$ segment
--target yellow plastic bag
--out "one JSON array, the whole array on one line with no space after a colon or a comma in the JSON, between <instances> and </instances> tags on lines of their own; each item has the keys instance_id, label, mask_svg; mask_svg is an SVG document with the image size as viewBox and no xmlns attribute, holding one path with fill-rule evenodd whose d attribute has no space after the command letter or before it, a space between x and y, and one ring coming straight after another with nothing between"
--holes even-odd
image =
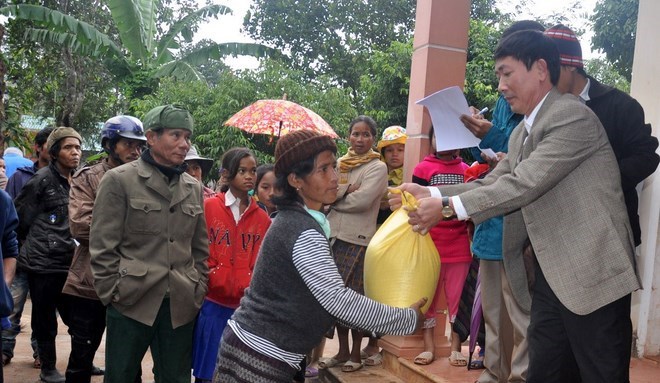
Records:
<instances>
[{"instance_id":1,"label":"yellow plastic bag","mask_svg":"<svg viewBox=\"0 0 660 383\"><path fill-rule=\"evenodd\" d=\"M426 312L433 298L437 286L440 269L440 259L435 245L429 234L423 235L412 231L412 227L408 222L408 213L402 207L393 212L374 235L366 250L364 270L364 283L365 295L379 302L397 307L407 307L424 297L428 298L427 304L422 307L422 312ZM410 194L405 191L402 197L403 206L416 207L416 199ZM393 189L396 193L399 189Z\"/></svg>"}]
</instances>

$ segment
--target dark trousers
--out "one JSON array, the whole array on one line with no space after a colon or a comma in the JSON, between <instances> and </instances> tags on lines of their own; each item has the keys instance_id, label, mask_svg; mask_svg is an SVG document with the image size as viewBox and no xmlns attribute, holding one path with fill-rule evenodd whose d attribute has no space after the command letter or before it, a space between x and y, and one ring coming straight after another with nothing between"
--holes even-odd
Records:
<instances>
[{"instance_id":1,"label":"dark trousers","mask_svg":"<svg viewBox=\"0 0 660 383\"><path fill-rule=\"evenodd\" d=\"M28 279L30 294L32 302L32 318L31 320L32 330L38 343L43 342L54 342L57 334L57 311L60 315L66 324L68 319L69 308L67 302L67 297L61 292L67 277L66 273L39 274L31 272L28 272Z\"/></svg>"},{"instance_id":2,"label":"dark trousers","mask_svg":"<svg viewBox=\"0 0 660 383\"><path fill-rule=\"evenodd\" d=\"M4 383L3 372L3 366L1 362L0 364L0 383ZM2 345L2 339L0 336L0 348Z\"/></svg>"},{"instance_id":3,"label":"dark trousers","mask_svg":"<svg viewBox=\"0 0 660 383\"><path fill-rule=\"evenodd\" d=\"M631 295L629 294L587 315L577 315L568 310L559 300L550 287L537 263L531 310L531 319L528 331L529 355L528 383L571 383L575 382L594 383L598 382L621 383L628 383L632 336L632 325L630 317Z\"/></svg>"},{"instance_id":4,"label":"dark trousers","mask_svg":"<svg viewBox=\"0 0 660 383\"><path fill-rule=\"evenodd\" d=\"M107 306L106 362L105 383L124 383L133 381L139 372L141 361L150 346L154 365L154 375L156 383L189 383L191 379L192 353L192 341L194 320L173 330L171 320L170 303L169 299L164 299L153 325L149 326L122 315L111 305Z\"/></svg>"},{"instance_id":5,"label":"dark trousers","mask_svg":"<svg viewBox=\"0 0 660 383\"><path fill-rule=\"evenodd\" d=\"M99 301L65 294L68 304L70 313L67 324L71 338L71 350L66 371L66 377L67 383L89 383L91 379L91 373L93 366L93 360L96 352L101 342L105 326L106 307Z\"/></svg>"},{"instance_id":6,"label":"dark trousers","mask_svg":"<svg viewBox=\"0 0 660 383\"><path fill-rule=\"evenodd\" d=\"M25 303L26 302L29 290L27 270L17 269L12 283L10 289L14 304L14 308L12 312L9 316L9 320L11 324L10 328L6 329L2 331L2 353L10 358L14 358L14 351L16 342L16 338L21 331L21 319ZM38 355L37 350L37 343L33 333L31 335L31 344L33 351L33 358L37 359Z\"/></svg>"}]
</instances>

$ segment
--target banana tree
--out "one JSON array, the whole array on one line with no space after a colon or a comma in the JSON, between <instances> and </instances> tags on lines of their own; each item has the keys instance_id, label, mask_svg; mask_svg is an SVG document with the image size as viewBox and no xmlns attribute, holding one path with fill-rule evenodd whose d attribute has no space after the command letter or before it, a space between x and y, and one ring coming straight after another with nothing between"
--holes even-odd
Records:
<instances>
[{"instance_id":1,"label":"banana tree","mask_svg":"<svg viewBox=\"0 0 660 383\"><path fill-rule=\"evenodd\" d=\"M219 60L227 56L247 55L257 57L279 55L278 51L260 44L248 43L216 43L194 51L184 56L177 55L181 41L190 42L192 39L192 30L201 21L231 13L231 9L222 5L208 5L185 15L169 26L167 32L159 36L157 32L156 23L159 0L105 0L119 34L119 42L92 25L58 11L43 6L26 4L11 5L0 8L0 14L14 18L33 22L34 26L26 30L25 38L38 43L61 46L76 54L100 58L104 64L120 81L129 79L139 73L153 79L169 76L186 81L204 79L194 67L210 60Z\"/></svg>"}]
</instances>

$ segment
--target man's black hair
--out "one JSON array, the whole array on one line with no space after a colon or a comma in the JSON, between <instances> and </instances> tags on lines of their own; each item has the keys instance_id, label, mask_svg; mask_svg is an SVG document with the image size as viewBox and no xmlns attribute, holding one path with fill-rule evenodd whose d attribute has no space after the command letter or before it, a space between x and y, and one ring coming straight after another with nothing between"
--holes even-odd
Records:
<instances>
[{"instance_id":1,"label":"man's black hair","mask_svg":"<svg viewBox=\"0 0 660 383\"><path fill-rule=\"evenodd\" d=\"M515 32L500 41L495 51L494 56L496 61L507 57L511 57L522 62L529 71L535 62L542 59L546 62L552 85L556 85L559 79L560 71L560 59L559 52L554 42L542 33L538 31L526 30Z\"/></svg>"},{"instance_id":2,"label":"man's black hair","mask_svg":"<svg viewBox=\"0 0 660 383\"><path fill-rule=\"evenodd\" d=\"M52 127L48 127L41 129L35 136L34 141L35 145L39 147L43 146L46 142L50 133L56 128Z\"/></svg>"},{"instance_id":3,"label":"man's black hair","mask_svg":"<svg viewBox=\"0 0 660 383\"><path fill-rule=\"evenodd\" d=\"M514 23L504 30L502 34L501 39L503 39L507 37L513 33L524 30L535 30L540 32L544 32L546 28L540 22L533 20L521 20Z\"/></svg>"}]
</instances>

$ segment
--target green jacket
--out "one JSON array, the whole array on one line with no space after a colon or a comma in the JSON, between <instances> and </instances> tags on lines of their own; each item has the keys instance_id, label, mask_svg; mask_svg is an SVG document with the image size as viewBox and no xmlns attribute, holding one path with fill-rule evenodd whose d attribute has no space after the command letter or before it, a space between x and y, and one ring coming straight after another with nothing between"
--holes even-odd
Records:
<instances>
[{"instance_id":1,"label":"green jacket","mask_svg":"<svg viewBox=\"0 0 660 383\"><path fill-rule=\"evenodd\" d=\"M171 181L157 169L142 159L109 170L104 176L98 190L94 208L90 236L91 263L95 288L102 303L106 305L110 304L123 315L150 326L153 324L163 299L169 295L171 308L172 324L174 328L191 322L197 314L207 290L208 267L206 263L208 256L208 237L203 211L202 185L186 173L174 177Z\"/></svg>"}]
</instances>

